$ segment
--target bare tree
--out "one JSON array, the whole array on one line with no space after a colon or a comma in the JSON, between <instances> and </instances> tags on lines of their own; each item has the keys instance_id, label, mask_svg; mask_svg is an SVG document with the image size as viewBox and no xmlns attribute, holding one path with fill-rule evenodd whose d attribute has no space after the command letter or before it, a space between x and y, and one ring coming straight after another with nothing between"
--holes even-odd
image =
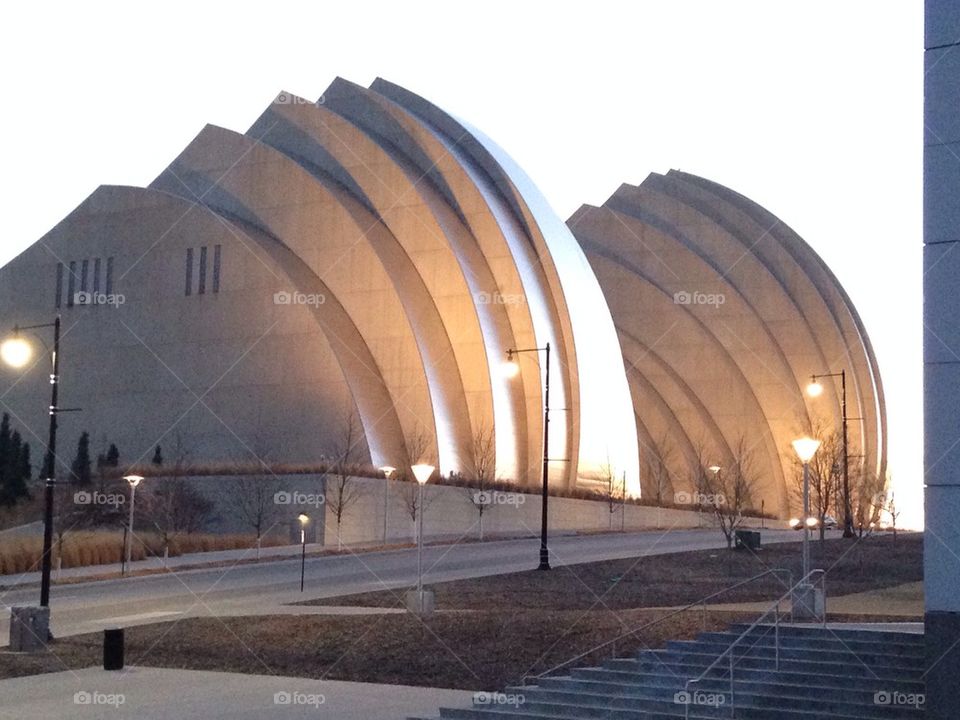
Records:
<instances>
[{"instance_id":1,"label":"bare tree","mask_svg":"<svg viewBox=\"0 0 960 720\"><path fill-rule=\"evenodd\" d=\"M397 473L398 486L401 502L406 512L411 518L414 542L416 542L418 533L417 517L420 510L419 505L419 494L416 481L410 474L409 468ZM427 461L430 445L430 440L423 428L419 426L406 438L406 444L408 456L413 463ZM432 498L425 492L424 497L424 510L431 504Z\"/></svg>"},{"instance_id":2,"label":"bare tree","mask_svg":"<svg viewBox=\"0 0 960 720\"><path fill-rule=\"evenodd\" d=\"M711 472L709 468L714 462L715 454L707 450L707 444L705 440L701 439L693 444L693 453L688 459L693 495L684 491L676 492L674 496L675 501L681 504L695 504L698 514L698 526L703 526L703 518L704 510L712 511L713 505L706 501L710 491L710 478Z\"/></svg>"},{"instance_id":3,"label":"bare tree","mask_svg":"<svg viewBox=\"0 0 960 720\"><path fill-rule=\"evenodd\" d=\"M808 464L810 513L818 520L820 542L824 542L827 517L832 514L836 517L841 516L843 459L842 436L839 432L826 430L821 426L814 426L812 437L819 440L821 444ZM794 461L797 468L796 494L801 504L803 494L803 475L802 464L796 457Z\"/></svg>"},{"instance_id":4,"label":"bare tree","mask_svg":"<svg viewBox=\"0 0 960 720\"><path fill-rule=\"evenodd\" d=\"M670 467L674 453L674 447L668 434L665 430L659 437L654 446L647 448L647 466L652 486L654 490L657 509L657 526L662 527L661 512L664 500L664 496L671 484Z\"/></svg>"},{"instance_id":5,"label":"bare tree","mask_svg":"<svg viewBox=\"0 0 960 720\"><path fill-rule=\"evenodd\" d=\"M327 473L326 484L325 501L336 521L337 541L338 551L342 549L342 522L346 512L363 497L363 491L356 478L356 473L365 453L365 438L359 421L355 413L351 412L346 415L340 439L330 451L332 464Z\"/></svg>"},{"instance_id":6,"label":"bare tree","mask_svg":"<svg viewBox=\"0 0 960 720\"><path fill-rule=\"evenodd\" d=\"M232 491L230 495L230 503L243 523L254 530L256 534L256 559L261 559L262 537L274 526L277 513L276 497L282 486L271 471L249 475L237 476L232 483ZM268 467L260 460L265 470L269 471Z\"/></svg>"},{"instance_id":7,"label":"bare tree","mask_svg":"<svg viewBox=\"0 0 960 720\"><path fill-rule=\"evenodd\" d=\"M484 541L484 528L483 523L484 515L493 505L492 491L496 479L495 474L496 450L493 430L481 424L474 432L472 446L472 455L467 472L469 481L472 486L466 489L468 498L478 514L479 540Z\"/></svg>"},{"instance_id":8,"label":"bare tree","mask_svg":"<svg viewBox=\"0 0 960 720\"><path fill-rule=\"evenodd\" d=\"M756 489L756 474L753 467L752 449L744 436L740 436L731 448L733 457L729 467L709 466L701 473L706 491L701 501L710 507L727 542L728 549L732 548L737 529L742 526L744 520L743 512L750 508L753 495Z\"/></svg>"},{"instance_id":9,"label":"bare tree","mask_svg":"<svg viewBox=\"0 0 960 720\"><path fill-rule=\"evenodd\" d=\"M887 513L891 520L891 525L893 533L894 543L897 539L897 520L901 512L897 507L895 500L895 494L892 490L889 494L889 498L884 507L884 511Z\"/></svg>"},{"instance_id":10,"label":"bare tree","mask_svg":"<svg viewBox=\"0 0 960 720\"><path fill-rule=\"evenodd\" d=\"M193 488L187 479L189 450L181 432L176 430L172 454L174 461L168 474L151 482L152 493L146 495L136 508L142 510L151 525L156 528L160 535L163 547L163 562L165 566L169 558L170 543L180 534L198 532L210 518L213 510L213 504Z\"/></svg>"},{"instance_id":11,"label":"bare tree","mask_svg":"<svg viewBox=\"0 0 960 720\"><path fill-rule=\"evenodd\" d=\"M851 483L851 509L855 523L858 527L860 536L862 536L864 528L868 528L878 523L886 501L886 491L887 483L885 479L879 472L868 473L861 465L850 469Z\"/></svg>"},{"instance_id":12,"label":"bare tree","mask_svg":"<svg viewBox=\"0 0 960 720\"><path fill-rule=\"evenodd\" d=\"M613 517L618 511L621 516L621 530L623 530L625 517L625 476L619 480L608 457L607 463L600 467L599 479L602 483L602 492L608 508L608 530L613 531Z\"/></svg>"}]
</instances>

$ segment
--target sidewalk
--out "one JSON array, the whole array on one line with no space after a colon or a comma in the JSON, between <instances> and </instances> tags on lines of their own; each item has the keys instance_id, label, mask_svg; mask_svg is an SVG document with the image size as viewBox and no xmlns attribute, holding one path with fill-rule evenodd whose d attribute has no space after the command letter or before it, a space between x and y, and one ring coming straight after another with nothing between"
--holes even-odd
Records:
<instances>
[{"instance_id":1,"label":"sidewalk","mask_svg":"<svg viewBox=\"0 0 960 720\"><path fill-rule=\"evenodd\" d=\"M898 616L924 618L923 582L912 582L892 587L832 597L829 594L829 585L826 605L828 614L855 615ZM769 608L773 601L711 604L707 605L708 610L728 611L763 612ZM783 610L789 610L791 602L785 600L782 604Z\"/></svg>"},{"instance_id":2,"label":"sidewalk","mask_svg":"<svg viewBox=\"0 0 960 720\"><path fill-rule=\"evenodd\" d=\"M95 668L0 680L0 720L21 720L28 717L55 720L79 720L135 718L139 720L181 720L185 718L229 718L233 720L256 720L277 716L292 720L323 717L341 720L401 720L407 716L436 716L439 706L465 708L471 704L472 695L469 691L334 681L322 681L291 677L134 667L115 673Z\"/></svg>"},{"instance_id":3,"label":"sidewalk","mask_svg":"<svg viewBox=\"0 0 960 720\"><path fill-rule=\"evenodd\" d=\"M131 562L127 568L128 573L146 570L178 569L186 566L224 563L242 561L256 561L256 549L252 547L245 549L191 553L168 558L165 564L162 557L153 557ZM121 573L121 563L85 566L66 568L58 572L55 568L52 573L53 582L60 580L94 577ZM301 545L283 545L261 548L261 558L265 560L274 559L300 558ZM10 588L40 583L41 572L34 571L15 575L0 575L0 588ZM328 548L320 544L307 544L308 555Z\"/></svg>"},{"instance_id":4,"label":"sidewalk","mask_svg":"<svg viewBox=\"0 0 960 720\"><path fill-rule=\"evenodd\" d=\"M161 557L153 557L131 562L127 568L128 574L146 570L151 571L184 568L198 569L239 562L256 562L256 547L241 549L192 553L167 558L165 565ZM120 576L121 563L64 568L59 573L54 569L52 573L53 582L113 575ZM364 543L344 544L342 554L372 552L389 552L415 549L415 544L411 541L403 542L392 538L386 547L380 541ZM291 544L261 548L261 561L300 559L301 545ZM33 571L21 574L0 575L0 590L16 588L40 583L40 571ZM475 541L460 536L442 535L425 535L425 545L464 544ZM335 544L307 543L307 557L337 553ZM522 533L489 535L487 542L534 538L528 532ZM582 534L576 531L556 531L551 537L566 537ZM644 532L643 529L630 532Z\"/></svg>"}]
</instances>

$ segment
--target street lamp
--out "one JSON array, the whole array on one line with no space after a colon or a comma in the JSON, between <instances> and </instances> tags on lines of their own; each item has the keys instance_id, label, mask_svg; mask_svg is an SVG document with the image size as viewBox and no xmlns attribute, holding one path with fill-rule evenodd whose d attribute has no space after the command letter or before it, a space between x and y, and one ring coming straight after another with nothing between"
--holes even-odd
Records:
<instances>
[{"instance_id":1,"label":"street lamp","mask_svg":"<svg viewBox=\"0 0 960 720\"><path fill-rule=\"evenodd\" d=\"M128 525L128 531L126 540L125 555L126 567L129 568L131 561L134 515L134 509L136 488L144 478L138 475L133 474L125 476L122 478L130 484L130 505Z\"/></svg>"},{"instance_id":2,"label":"street lamp","mask_svg":"<svg viewBox=\"0 0 960 720\"><path fill-rule=\"evenodd\" d=\"M29 362L32 357L32 349L28 342L17 335L7 339L0 345L0 356L5 363L10 366L16 368L22 368Z\"/></svg>"},{"instance_id":3,"label":"street lamp","mask_svg":"<svg viewBox=\"0 0 960 720\"><path fill-rule=\"evenodd\" d=\"M423 517L424 513L423 498L423 489L425 485L434 471L434 466L427 464L417 464L412 466L412 470L418 484L418 502L417 506L418 514L418 569L417 592L417 607L422 613L423 607L422 564L423 534Z\"/></svg>"},{"instance_id":4,"label":"street lamp","mask_svg":"<svg viewBox=\"0 0 960 720\"><path fill-rule=\"evenodd\" d=\"M852 511L850 497L848 466L849 466L848 447L848 426L846 380L845 368L838 373L828 373L811 375L811 381L807 387L807 392L810 397L816 398L823 394L823 385L819 382L819 378L832 377L839 377L841 381L842 440L843 464L842 470L843 474L844 521L843 538L854 538Z\"/></svg>"},{"instance_id":5,"label":"street lamp","mask_svg":"<svg viewBox=\"0 0 960 720\"><path fill-rule=\"evenodd\" d=\"M809 437L796 439L792 443L793 447L803 465L803 512L804 522L803 553L803 577L805 582L809 572L809 540L811 527L810 523L809 498L809 464L820 445L820 441Z\"/></svg>"},{"instance_id":6,"label":"street lamp","mask_svg":"<svg viewBox=\"0 0 960 720\"><path fill-rule=\"evenodd\" d=\"M0 358L5 363L15 368L24 368L33 356L33 350L29 343L20 335L21 331L54 328L54 343L51 353L51 372L49 377L51 388L51 398L48 408L49 420L48 439L44 463L44 475L45 479L44 494L43 545L41 563L41 576L40 607L49 608L53 521L56 450L57 414L78 409L74 408L62 408L58 406L60 342L60 333L61 321L58 314L53 322L22 327L14 326L13 336L0 343Z\"/></svg>"},{"instance_id":7,"label":"street lamp","mask_svg":"<svg viewBox=\"0 0 960 720\"><path fill-rule=\"evenodd\" d=\"M387 541L388 521L389 491L389 481L391 477L396 471L395 467L387 465L379 468L384 475L385 479L384 502L383 539L383 543L385 546Z\"/></svg>"},{"instance_id":8,"label":"street lamp","mask_svg":"<svg viewBox=\"0 0 960 720\"><path fill-rule=\"evenodd\" d=\"M543 434L541 526L541 540L538 570L550 570L548 546L548 477L549 455L549 423L550 353L551 347L548 341L544 348L508 349L506 362L503 366L504 374L508 377L515 377L519 372L519 365L514 358L517 354L532 352L536 353L545 352L545 357L544 413Z\"/></svg>"},{"instance_id":9,"label":"street lamp","mask_svg":"<svg viewBox=\"0 0 960 720\"><path fill-rule=\"evenodd\" d=\"M301 531L300 529L302 550L301 557L301 567L300 590L302 593L304 589L305 565L305 557L306 541L305 528L309 521L309 516L302 513L297 516L300 523Z\"/></svg>"}]
</instances>

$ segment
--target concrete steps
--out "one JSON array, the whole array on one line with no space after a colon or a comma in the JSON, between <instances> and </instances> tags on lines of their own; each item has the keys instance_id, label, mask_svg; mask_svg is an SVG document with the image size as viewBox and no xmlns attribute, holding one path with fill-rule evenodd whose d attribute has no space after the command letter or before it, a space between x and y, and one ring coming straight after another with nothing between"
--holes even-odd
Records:
<instances>
[{"instance_id":1,"label":"concrete steps","mask_svg":"<svg viewBox=\"0 0 960 720\"><path fill-rule=\"evenodd\" d=\"M664 649L641 651L632 657L611 659L598 666L572 669L565 674L542 678L537 685L506 688L503 693L485 693L470 709L440 709L440 718L454 720L660 720L726 718L750 720L921 720L923 713L924 636L901 632L789 625L779 626L780 668L776 667L775 629L771 624L754 627L735 649L734 693L731 699L728 659L724 658L699 682L685 688L687 681L699 677L749 626L735 625L725 632L703 633L694 641L670 641Z\"/></svg>"}]
</instances>

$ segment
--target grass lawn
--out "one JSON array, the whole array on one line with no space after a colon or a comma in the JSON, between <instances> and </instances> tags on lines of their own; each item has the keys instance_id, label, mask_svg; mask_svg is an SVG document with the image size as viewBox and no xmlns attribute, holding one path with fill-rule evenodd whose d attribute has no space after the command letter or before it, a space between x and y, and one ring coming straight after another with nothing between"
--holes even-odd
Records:
<instances>
[{"instance_id":1,"label":"grass lawn","mask_svg":"<svg viewBox=\"0 0 960 720\"><path fill-rule=\"evenodd\" d=\"M708 550L557 567L549 573L532 571L434 584L438 608L482 610L497 607L534 610L543 609L563 610L622 609L683 606L772 568L787 568L798 581L801 574L801 543L784 543L763 547L759 552ZM811 544L811 567L827 569L828 596L837 596L922 580L922 534L900 534L895 542L890 534L856 540L829 538L822 544L816 539ZM788 589L772 575L717 597L715 603L774 600ZM312 605L353 605L379 607L400 607L403 603L401 591L381 591L305 602Z\"/></svg>"},{"instance_id":2,"label":"grass lawn","mask_svg":"<svg viewBox=\"0 0 960 720\"><path fill-rule=\"evenodd\" d=\"M530 572L434 585L440 610L426 622L406 614L367 616L288 616L199 618L126 629L128 664L470 689L496 689L519 681L525 674L541 671L666 613L651 607L685 604L769 567L788 566L799 558L800 546L795 544L765 549L756 556L746 552L708 551L579 565L546 573ZM833 595L891 586L921 578L921 536L901 536L895 544L890 537L873 537L860 542L829 540L822 549L814 545L814 563L831 569L827 589ZM0 677L84 667L100 663L100 633L56 640L52 652L26 655L0 654ZM660 647L668 639L692 638L704 628L700 610L678 615L618 643L618 655L646 647ZM721 602L767 600L781 593L772 580L764 586L750 587L717 599ZM401 593L385 592L343 597L340 603L389 606L398 604ZM710 612L706 619L707 629L719 629L734 621L756 619L756 613Z\"/></svg>"}]
</instances>

